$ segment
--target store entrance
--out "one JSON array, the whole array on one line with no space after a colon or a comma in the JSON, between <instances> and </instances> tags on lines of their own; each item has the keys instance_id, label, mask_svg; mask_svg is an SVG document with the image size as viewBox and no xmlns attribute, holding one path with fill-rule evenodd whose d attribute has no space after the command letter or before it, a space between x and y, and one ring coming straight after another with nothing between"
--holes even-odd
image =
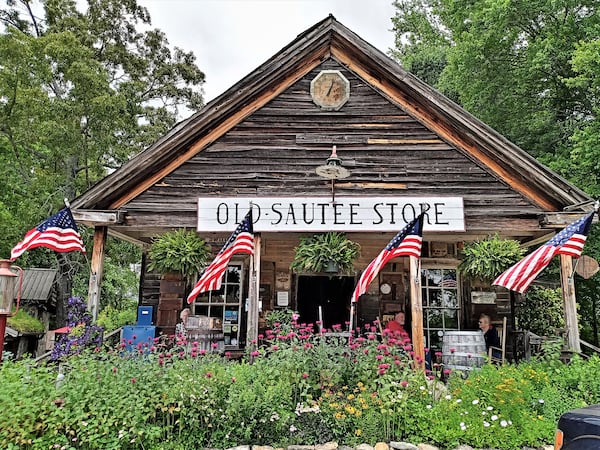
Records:
<instances>
[{"instance_id":1,"label":"store entrance","mask_svg":"<svg viewBox=\"0 0 600 450\"><path fill-rule=\"evenodd\" d=\"M351 276L300 275L297 281L297 306L300 317L299 321L303 323L311 323L316 324L320 317L318 312L321 311L324 329L331 329L333 325L341 325L345 331L348 327L344 324L350 319L350 299L355 287L355 278Z\"/></svg>"}]
</instances>

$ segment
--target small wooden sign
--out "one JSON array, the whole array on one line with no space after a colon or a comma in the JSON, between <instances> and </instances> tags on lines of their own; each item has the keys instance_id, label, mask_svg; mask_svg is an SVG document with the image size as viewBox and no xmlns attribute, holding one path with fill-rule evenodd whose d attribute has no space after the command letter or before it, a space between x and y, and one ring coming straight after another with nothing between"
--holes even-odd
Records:
<instances>
[{"instance_id":1,"label":"small wooden sign","mask_svg":"<svg viewBox=\"0 0 600 450\"><path fill-rule=\"evenodd\" d=\"M600 270L599 263L593 258L586 255L582 255L576 263L575 272L581 276L585 279L589 279Z\"/></svg>"},{"instance_id":2,"label":"small wooden sign","mask_svg":"<svg viewBox=\"0 0 600 450\"><path fill-rule=\"evenodd\" d=\"M472 291L471 294L471 302L475 304L496 304L496 292L480 291Z\"/></svg>"}]
</instances>

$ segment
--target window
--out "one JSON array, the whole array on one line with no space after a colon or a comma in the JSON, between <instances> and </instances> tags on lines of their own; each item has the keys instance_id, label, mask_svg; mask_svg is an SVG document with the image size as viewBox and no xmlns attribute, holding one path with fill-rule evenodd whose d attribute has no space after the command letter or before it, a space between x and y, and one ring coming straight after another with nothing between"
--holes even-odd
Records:
<instances>
[{"instance_id":1,"label":"window","mask_svg":"<svg viewBox=\"0 0 600 450\"><path fill-rule=\"evenodd\" d=\"M194 314L218 318L222 321L225 346L238 346L240 337L241 308L242 288L242 264L230 264L224 274L224 278L220 290L207 292L200 295L196 298L194 305Z\"/></svg>"},{"instance_id":2,"label":"window","mask_svg":"<svg viewBox=\"0 0 600 450\"><path fill-rule=\"evenodd\" d=\"M421 278L424 324L424 330L426 342L426 346L432 349L442 350L442 337L439 335L446 330L455 330L459 329L460 317L460 301L458 287L456 269L437 268L435 269L423 269L421 273Z\"/></svg>"}]
</instances>

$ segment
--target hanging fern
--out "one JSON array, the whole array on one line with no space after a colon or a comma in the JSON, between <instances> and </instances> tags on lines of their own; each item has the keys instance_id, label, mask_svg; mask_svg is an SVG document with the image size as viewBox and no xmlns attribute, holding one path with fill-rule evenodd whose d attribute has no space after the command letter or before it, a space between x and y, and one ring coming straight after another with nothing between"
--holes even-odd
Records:
<instances>
[{"instance_id":1,"label":"hanging fern","mask_svg":"<svg viewBox=\"0 0 600 450\"><path fill-rule=\"evenodd\" d=\"M356 258L360 255L360 244L347 239L344 233L334 232L330 232L322 234L316 234L311 237L307 237L301 238L300 243L295 249L295 256L290 268L295 271L300 272L324 272L328 265L332 262L337 265L339 273L350 273L354 270L353 263Z\"/></svg>"},{"instance_id":2,"label":"hanging fern","mask_svg":"<svg viewBox=\"0 0 600 450\"><path fill-rule=\"evenodd\" d=\"M470 279L488 282L492 281L503 272L521 259L524 254L524 250L516 240L500 238L497 234L485 239L468 243L464 247L462 253L462 260L457 269Z\"/></svg>"},{"instance_id":3,"label":"hanging fern","mask_svg":"<svg viewBox=\"0 0 600 450\"><path fill-rule=\"evenodd\" d=\"M194 231L190 231L183 229L180 229L168 232L154 239L149 252L149 269L158 271L162 273L175 272L180 274L189 280L199 273L203 270L210 256L210 250L205 241Z\"/></svg>"}]
</instances>

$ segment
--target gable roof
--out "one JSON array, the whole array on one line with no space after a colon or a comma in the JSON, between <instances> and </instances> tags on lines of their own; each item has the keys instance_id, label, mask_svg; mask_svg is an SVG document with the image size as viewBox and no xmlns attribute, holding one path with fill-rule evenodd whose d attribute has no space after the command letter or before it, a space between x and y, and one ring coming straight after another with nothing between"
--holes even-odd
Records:
<instances>
[{"instance_id":1,"label":"gable roof","mask_svg":"<svg viewBox=\"0 0 600 450\"><path fill-rule=\"evenodd\" d=\"M113 210L122 207L212 143L251 114L259 109L328 58L333 58L351 70L387 99L403 109L441 137L487 167L490 172L545 211L560 211L572 205L582 205L594 201L587 194L541 164L528 154L446 97L405 70L401 66L330 16L297 36L295 40L231 88L209 103L200 111L178 124L163 137L72 202L73 209Z\"/></svg>"}]
</instances>

